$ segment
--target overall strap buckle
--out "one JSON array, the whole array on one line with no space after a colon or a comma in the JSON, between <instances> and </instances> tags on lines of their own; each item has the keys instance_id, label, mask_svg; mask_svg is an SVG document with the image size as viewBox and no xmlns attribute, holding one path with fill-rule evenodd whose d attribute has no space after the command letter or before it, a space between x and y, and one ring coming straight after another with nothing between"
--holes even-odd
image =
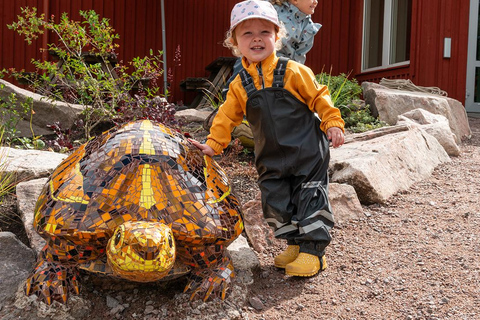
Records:
<instances>
[{"instance_id":1,"label":"overall strap buckle","mask_svg":"<svg viewBox=\"0 0 480 320\"><path fill-rule=\"evenodd\" d=\"M242 84L246 92L248 97L250 97L253 93L257 91L257 90L254 84L253 79L249 73L244 69L243 69L239 72L242 82Z\"/></svg>"},{"instance_id":2,"label":"overall strap buckle","mask_svg":"<svg viewBox=\"0 0 480 320\"><path fill-rule=\"evenodd\" d=\"M272 87L277 88L283 88L284 84L284 77L286 69L287 64L289 59L284 57L280 57L278 60L277 65L273 73L273 80Z\"/></svg>"}]
</instances>

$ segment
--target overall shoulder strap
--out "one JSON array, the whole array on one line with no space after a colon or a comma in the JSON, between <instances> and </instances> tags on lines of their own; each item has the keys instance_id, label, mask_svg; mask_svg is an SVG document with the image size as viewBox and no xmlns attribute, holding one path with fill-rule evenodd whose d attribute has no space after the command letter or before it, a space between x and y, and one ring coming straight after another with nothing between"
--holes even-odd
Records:
<instances>
[{"instance_id":1,"label":"overall shoulder strap","mask_svg":"<svg viewBox=\"0 0 480 320\"><path fill-rule=\"evenodd\" d=\"M242 84L247 94L247 97L250 97L251 95L252 94L257 91L257 90L254 84L253 79L249 73L244 69L246 68L241 68L243 69L239 72L242 82Z\"/></svg>"},{"instance_id":2,"label":"overall shoulder strap","mask_svg":"<svg viewBox=\"0 0 480 320\"><path fill-rule=\"evenodd\" d=\"M284 77L286 69L287 64L289 59L285 57L280 57L278 60L277 65L274 71L274 78L273 80L272 87L277 88L283 88L284 84Z\"/></svg>"}]
</instances>

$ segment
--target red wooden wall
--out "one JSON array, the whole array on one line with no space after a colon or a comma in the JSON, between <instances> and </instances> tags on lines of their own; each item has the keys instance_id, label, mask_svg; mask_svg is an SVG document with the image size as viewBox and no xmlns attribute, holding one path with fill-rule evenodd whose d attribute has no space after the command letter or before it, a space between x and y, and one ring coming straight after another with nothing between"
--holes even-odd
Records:
<instances>
[{"instance_id":1,"label":"red wooden wall","mask_svg":"<svg viewBox=\"0 0 480 320\"><path fill-rule=\"evenodd\" d=\"M354 60L348 60L347 67L354 70L353 76L360 81L367 81L378 82L382 77L411 79L417 86L435 86L447 91L449 96L465 103L468 42L469 12L470 0L444 0L440 1L430 0L412 0L412 23L411 42L410 65L408 66L367 73L361 73L362 21L363 1L357 0L355 5L354 14L349 17L356 22L349 32L350 46L344 48L353 51ZM443 58L444 44L444 38L452 38L451 58ZM324 58L331 62L336 53L331 51L332 56Z\"/></svg>"},{"instance_id":2,"label":"red wooden wall","mask_svg":"<svg viewBox=\"0 0 480 320\"><path fill-rule=\"evenodd\" d=\"M328 72L332 69L332 74L346 73L353 71L356 55L355 48L357 35L356 30L361 30L361 20L355 17L360 17L362 8L358 0L345 0L339 1L332 0L328 1L324 0L320 0L312 17L313 21L320 23L322 27L316 36L314 46L307 56L306 64L316 73L323 71Z\"/></svg>"},{"instance_id":3,"label":"red wooden wall","mask_svg":"<svg viewBox=\"0 0 480 320\"><path fill-rule=\"evenodd\" d=\"M41 46L41 41L37 41L30 46L26 46L25 41L16 35L13 31L8 29L6 25L11 23L16 16L20 14L19 8L26 6L41 8L43 4L43 0L31 0L27 1L21 0L16 1L0 0L0 41L1 45L0 54L0 69L14 67L20 69L30 67L30 61L32 57L39 56L39 50Z\"/></svg>"},{"instance_id":4,"label":"red wooden wall","mask_svg":"<svg viewBox=\"0 0 480 320\"><path fill-rule=\"evenodd\" d=\"M455 0L429 1L415 0L417 10L416 15L416 38L413 46L417 49L413 52L415 64L412 67L413 81L426 86L437 86L448 92L450 96L464 103L465 102L468 44L469 10L470 0ZM444 38L452 38L451 59L443 58L444 46Z\"/></svg>"},{"instance_id":5,"label":"red wooden wall","mask_svg":"<svg viewBox=\"0 0 480 320\"><path fill-rule=\"evenodd\" d=\"M410 78L415 84L425 86L438 86L463 103L465 99L469 0L413 0L412 15L411 64L406 67L369 73L361 73L361 64L363 0L320 0L312 19L323 25L315 39L314 47L307 57L306 63L316 73L332 69L334 74L353 71L352 75L360 81L379 81L382 77L397 78ZM40 48L47 40L41 39L31 46L27 46L24 41L11 30L6 29L6 23L11 23L20 12L20 7L35 6L42 12L58 16L63 12L68 12L73 19L80 19L78 11L92 9L104 17L108 18L120 37L120 47L117 52L120 60L129 61L136 56L143 56L151 49L162 50L162 36L160 0L77 0L73 1L59 0L0 0L0 40L2 47L0 54L0 68L16 67L33 71L30 64L31 57L41 58ZM208 75L204 68L218 56L232 56L221 44L229 24L230 10L238 0L165 0L167 64L171 74L172 102L183 101L187 104L193 99L194 94L180 91L179 82L188 77L203 77ZM452 37L452 59L443 59L443 42L445 37ZM181 56L179 61L174 61L177 47Z\"/></svg>"},{"instance_id":6,"label":"red wooden wall","mask_svg":"<svg viewBox=\"0 0 480 320\"><path fill-rule=\"evenodd\" d=\"M11 24L20 13L20 7L37 7L40 13L46 12L47 16L54 15L58 18L63 12L67 12L72 19L80 20L79 10L94 10L102 17L107 17L115 30L120 36L119 47L116 53L121 61L128 62L134 57L147 55L150 49L162 51L161 0L77 0L73 1L57 0L0 0L0 39L2 47L0 54L0 69L12 67L33 71L30 61L33 58L41 59L42 55L39 50L44 42L40 38L34 45L28 46L14 31L7 29L6 24ZM172 75L169 79L171 83L172 102L181 101L190 102L196 94L181 92L179 85L180 81L188 77L203 77L209 75L204 68L219 56L231 56L230 51L223 47L222 43L225 32L229 25L230 11L237 0L204 0L200 1L192 0L165 0L165 18L167 51L167 67ZM175 51L180 52L180 59L176 59Z\"/></svg>"}]
</instances>

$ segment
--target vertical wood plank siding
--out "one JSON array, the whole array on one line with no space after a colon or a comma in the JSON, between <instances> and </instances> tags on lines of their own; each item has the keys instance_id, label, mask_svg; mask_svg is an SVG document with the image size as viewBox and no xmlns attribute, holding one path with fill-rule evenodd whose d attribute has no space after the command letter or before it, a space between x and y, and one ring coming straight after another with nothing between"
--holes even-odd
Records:
<instances>
[{"instance_id":1,"label":"vertical wood plank siding","mask_svg":"<svg viewBox=\"0 0 480 320\"><path fill-rule=\"evenodd\" d=\"M448 92L450 97L465 102L469 0L413 0L412 15L411 64L407 67L368 73L361 73L363 0L320 0L313 18L315 22L321 23L322 27L315 39L314 47L307 56L306 64L316 73L332 70L332 74L353 72L352 75L360 81L378 81L381 77L398 78L408 77L418 85L439 87ZM79 10L94 10L103 17L110 19L112 26L120 36L118 57L126 63L134 57L147 55L150 49L155 51L162 50L161 4L159 0L4 0L0 0L0 39L2 47L0 54L0 68L12 67L34 71L29 60L42 58L41 48L43 39L38 40L30 46L5 25L12 23L20 12L20 7L37 7L40 13L47 7L47 15L59 16L65 11L73 19L80 20ZM180 91L179 82L188 77L208 77L205 67L219 56L231 56L230 52L221 44L229 24L230 9L240 0L165 0L167 63L172 102L183 101L186 105L192 101L194 93ZM443 59L443 40L446 36L452 38L452 59ZM163 78L158 85L163 88ZM55 38L49 34L49 41Z\"/></svg>"},{"instance_id":2,"label":"vertical wood plank siding","mask_svg":"<svg viewBox=\"0 0 480 320\"><path fill-rule=\"evenodd\" d=\"M222 42L229 23L230 10L237 1L233 0L174 0L165 0L165 20L167 51L167 65L172 96L171 101L183 101L189 104L196 94L181 91L179 86L180 81L188 77L204 77L209 75L204 68L219 56L231 56L230 51L223 47ZM146 56L151 49L155 52L162 50L162 39L161 6L160 0L81 0L69 1L61 0L47 0L49 9L48 15L55 15L57 20L66 11L71 19L80 20L79 11L93 9L102 17L108 18L116 32L120 35L120 47L117 51L118 58L126 63L136 56ZM43 12L44 0L0 0L0 7L2 11L0 18L1 27L0 36L2 47L0 54L0 68L6 68L13 67L30 71L34 71L30 62L32 58L41 59L42 55L39 50L42 42L40 38L34 45L29 46L14 31L7 29L6 24L11 24L20 13L20 8L28 6L38 8L39 14ZM163 88L163 78L158 85ZM49 34L49 41L55 38Z\"/></svg>"},{"instance_id":3,"label":"vertical wood plank siding","mask_svg":"<svg viewBox=\"0 0 480 320\"><path fill-rule=\"evenodd\" d=\"M7 28L7 24L11 24L16 16L21 14L20 7L25 6L33 6L37 7L42 6L42 0L28 1L24 0L18 1L12 1L0 0L0 42L1 46L0 53L0 69L14 67L20 69L30 67L31 70L30 62L31 58L35 56L41 45L41 41L36 41L30 47L25 46L25 41L21 38L15 35L15 33Z\"/></svg>"},{"instance_id":4,"label":"vertical wood plank siding","mask_svg":"<svg viewBox=\"0 0 480 320\"><path fill-rule=\"evenodd\" d=\"M450 97L465 103L468 44L469 10L470 0L460 0L428 1L416 0L416 4L419 11L417 25L415 32L417 33L417 40L415 44L416 58L415 62L411 69L414 81L421 85L428 86L437 86L448 92ZM452 38L451 58L443 58L444 46L444 38Z\"/></svg>"},{"instance_id":5,"label":"vertical wood plank siding","mask_svg":"<svg viewBox=\"0 0 480 320\"><path fill-rule=\"evenodd\" d=\"M428 0L412 0L412 30L410 63L409 67L397 68L361 74L361 58L357 59L354 69L356 78L361 81L371 81L375 82L382 77L391 78L409 78L418 86L436 86L448 92L448 96L465 103L468 42L469 0L444 0L440 1ZM452 38L451 58L443 58L444 44L444 38ZM355 51L361 52L361 43L355 46ZM356 35L361 39L361 26ZM358 11L357 16L362 16Z\"/></svg>"},{"instance_id":6,"label":"vertical wood plank siding","mask_svg":"<svg viewBox=\"0 0 480 320\"><path fill-rule=\"evenodd\" d=\"M316 73L323 71L328 72L332 69L332 74L347 73L353 69L349 62L349 57L354 53L352 39L350 36L352 24L356 21L350 17L356 17L351 10L353 1L349 0L344 0L340 1L319 1L315 12L312 17L313 21L322 24L322 26L315 38L314 46L307 56L306 64Z\"/></svg>"}]
</instances>

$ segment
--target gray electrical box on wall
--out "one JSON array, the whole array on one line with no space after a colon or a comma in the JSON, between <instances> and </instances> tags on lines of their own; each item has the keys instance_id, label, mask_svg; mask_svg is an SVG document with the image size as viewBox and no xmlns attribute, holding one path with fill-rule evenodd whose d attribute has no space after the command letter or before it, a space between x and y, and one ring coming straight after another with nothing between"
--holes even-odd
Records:
<instances>
[{"instance_id":1,"label":"gray electrical box on wall","mask_svg":"<svg viewBox=\"0 0 480 320\"><path fill-rule=\"evenodd\" d=\"M451 58L451 38L444 38L444 58Z\"/></svg>"}]
</instances>

